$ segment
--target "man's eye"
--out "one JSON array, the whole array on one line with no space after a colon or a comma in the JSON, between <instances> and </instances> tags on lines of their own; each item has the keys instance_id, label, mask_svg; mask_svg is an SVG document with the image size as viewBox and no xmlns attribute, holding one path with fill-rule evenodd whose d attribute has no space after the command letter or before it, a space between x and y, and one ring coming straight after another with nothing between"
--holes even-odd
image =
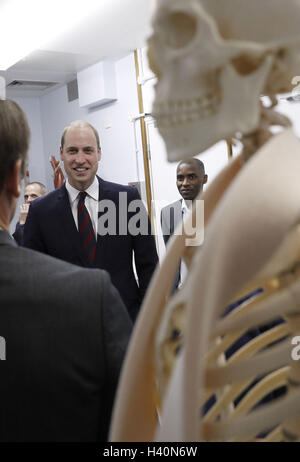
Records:
<instances>
[{"instance_id":1,"label":"man's eye","mask_svg":"<svg viewBox=\"0 0 300 462\"><path fill-rule=\"evenodd\" d=\"M177 181L182 181L183 179L183 177L177 177Z\"/></svg>"}]
</instances>

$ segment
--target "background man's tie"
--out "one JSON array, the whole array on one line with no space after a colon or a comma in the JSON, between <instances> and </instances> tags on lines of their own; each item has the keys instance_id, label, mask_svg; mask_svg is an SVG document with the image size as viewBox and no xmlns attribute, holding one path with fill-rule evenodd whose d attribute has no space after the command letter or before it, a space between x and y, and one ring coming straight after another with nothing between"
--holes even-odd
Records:
<instances>
[{"instance_id":1,"label":"background man's tie","mask_svg":"<svg viewBox=\"0 0 300 462\"><path fill-rule=\"evenodd\" d=\"M78 211L78 229L82 245L87 255L88 262L92 264L95 258L96 250L96 240L94 231L91 219L88 211L85 205L85 199L88 193L84 192L79 192Z\"/></svg>"}]
</instances>

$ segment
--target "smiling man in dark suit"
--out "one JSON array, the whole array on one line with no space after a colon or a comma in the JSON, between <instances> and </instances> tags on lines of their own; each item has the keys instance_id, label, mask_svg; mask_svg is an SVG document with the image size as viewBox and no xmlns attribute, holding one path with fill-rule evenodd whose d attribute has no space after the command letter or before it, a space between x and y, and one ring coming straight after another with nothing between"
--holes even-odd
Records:
<instances>
[{"instance_id":1,"label":"smiling man in dark suit","mask_svg":"<svg viewBox=\"0 0 300 462\"><path fill-rule=\"evenodd\" d=\"M24 245L31 248L81 266L102 268L108 271L125 304L132 319L135 319L158 260L154 238L151 233L151 228L146 211L135 188L105 181L96 175L101 154L99 135L93 126L83 121L75 121L65 128L61 140L60 153L68 179L62 187L50 193L44 198L36 200L30 208L24 231ZM142 231L133 226L136 206ZM136 282L133 266L133 255L138 279Z\"/></svg>"},{"instance_id":2,"label":"smiling man in dark suit","mask_svg":"<svg viewBox=\"0 0 300 462\"><path fill-rule=\"evenodd\" d=\"M9 227L15 211L18 198L21 193L21 180L26 170L27 154L29 143L29 130L25 115L15 102L8 100L0 100L0 335L3 360L3 344L6 352L4 360L0 361L0 393L1 399L0 422L0 442L85 441L106 441L113 402L122 363L131 331L131 321L118 293L111 283L108 273L95 269L84 269L17 245L9 233Z\"/></svg>"}]
</instances>

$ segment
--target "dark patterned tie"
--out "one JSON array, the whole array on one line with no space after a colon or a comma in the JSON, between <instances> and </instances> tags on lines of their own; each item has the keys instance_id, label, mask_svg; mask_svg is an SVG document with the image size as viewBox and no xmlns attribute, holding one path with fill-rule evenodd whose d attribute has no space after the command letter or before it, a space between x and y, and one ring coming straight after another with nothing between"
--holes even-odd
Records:
<instances>
[{"instance_id":1,"label":"dark patterned tie","mask_svg":"<svg viewBox=\"0 0 300 462\"><path fill-rule=\"evenodd\" d=\"M80 192L78 196L79 197L78 206L78 229L80 236L81 241L83 248L85 251L87 256L88 262L92 264L94 262L96 251L96 242L95 235L91 219L88 211L85 205L85 199L88 193L84 192Z\"/></svg>"}]
</instances>

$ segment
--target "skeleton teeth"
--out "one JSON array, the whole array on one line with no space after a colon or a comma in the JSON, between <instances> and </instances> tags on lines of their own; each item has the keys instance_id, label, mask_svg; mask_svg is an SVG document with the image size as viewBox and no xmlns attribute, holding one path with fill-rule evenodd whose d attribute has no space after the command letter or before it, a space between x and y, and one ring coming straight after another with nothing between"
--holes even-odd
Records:
<instances>
[{"instance_id":1,"label":"skeleton teeth","mask_svg":"<svg viewBox=\"0 0 300 462\"><path fill-rule=\"evenodd\" d=\"M187 100L173 100L171 101L154 103L153 108L153 114L157 121L158 126L163 127L172 127L189 122L198 120L209 117L215 114L220 104L220 99L215 95L211 94L205 96Z\"/></svg>"}]
</instances>

